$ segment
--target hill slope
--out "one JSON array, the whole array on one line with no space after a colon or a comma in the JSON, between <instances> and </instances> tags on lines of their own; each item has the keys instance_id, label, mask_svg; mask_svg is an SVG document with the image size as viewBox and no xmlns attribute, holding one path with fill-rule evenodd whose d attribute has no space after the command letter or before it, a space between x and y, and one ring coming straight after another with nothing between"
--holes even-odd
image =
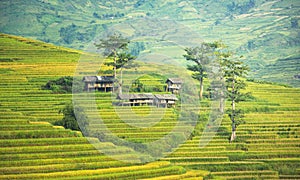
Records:
<instances>
[{"instance_id":1,"label":"hill slope","mask_svg":"<svg viewBox=\"0 0 300 180\"><path fill-rule=\"evenodd\" d=\"M216 1L212 0L206 1L164 0L146 1L142 0L122 1L111 0L109 1L93 1L89 0L79 1L65 1L61 0L51 1L46 0L22 1L16 1L6 0L0 2L1 11L0 32L30 37L59 45L80 49L84 49L97 36L101 35L111 27L124 23L121 29L130 27L132 22L134 23L140 19L154 19L146 24L139 23L136 29L132 27L130 38L138 38L145 29L152 27L155 34L156 39L164 39L166 34L160 31L167 31L169 36L180 36L180 30L173 31L173 26L168 27L168 24L160 20L173 20L177 22L185 29L189 29L198 34L201 39L208 42L221 39L233 50L239 54L243 54L246 58L253 71L250 76L260 78L262 77L253 75L258 71L270 73L267 65L276 64L279 59L287 59L291 56L299 56L299 9L300 3L296 0L287 0L283 1L273 0L262 0ZM160 53L167 55L178 60L182 60L182 54L178 54L178 50L172 49L172 45L161 42L151 43L144 39L145 54L150 51L155 52L158 47L162 49ZM287 82L295 86L299 86L299 81L293 81L291 74L284 74L273 77L264 77L263 79L271 81L285 82L284 79L292 79ZM180 37L182 42L193 33ZM281 72L291 70L284 67L279 66ZM157 25L154 23L157 23L164 27L156 29ZM299 70L293 68L292 70L299 74Z\"/></svg>"},{"instance_id":2,"label":"hill slope","mask_svg":"<svg viewBox=\"0 0 300 180\"><path fill-rule=\"evenodd\" d=\"M19 37L1 34L0 39L1 58L0 65L1 78L0 87L0 126L1 130L0 137L0 156L1 162L0 179L59 178L75 178L84 179L116 178L141 179L147 178L164 179L178 179L189 178L200 179L204 176L213 177L219 176L232 179L263 178L263 179L292 178L299 179L299 145L300 89L290 88L268 84L260 84L248 82L248 90L253 93L255 101L240 103L246 114L246 123L237 128L238 142L228 144L228 138L230 131L230 120L225 116L218 133L205 148L199 150L199 139L202 133L198 131L193 138L180 146L177 150L160 161L143 165L134 165L125 163L103 155L100 150L107 150L125 158L132 158L132 149L125 147L118 147L109 142L100 142L94 138L83 138L80 133L53 126L43 121L54 122L62 117L58 112L64 105L64 103L71 100L71 94L53 94L49 91L41 90L41 86L51 79L73 74L80 54L75 51L61 48L40 42ZM151 140L151 132L131 132L113 125L116 119L108 116L107 122L109 126L122 136L137 140L140 136L142 141ZM209 107L203 105L200 115L205 117L209 111ZM106 99L99 99L99 107L109 104ZM146 107L136 109L141 114L147 115ZM100 152L91 145L91 141L96 142ZM101 98L111 94L100 93ZM200 118L204 121L199 124L205 126L205 118ZM151 72L154 70L147 68L145 72ZM165 127L160 130L170 130ZM164 122L166 127L169 122ZM209 176L206 171L210 171ZM200 126L199 130L204 128Z\"/></svg>"},{"instance_id":3,"label":"hill slope","mask_svg":"<svg viewBox=\"0 0 300 180\"><path fill-rule=\"evenodd\" d=\"M143 179L156 177L169 178L201 178L208 172L204 171L189 171L182 167L173 165L169 162L164 161L142 164L140 159L136 159L136 153L131 149L127 147L117 146L109 142L101 142L96 138L83 137L80 132L67 130L61 127L52 125L48 122L53 122L62 118L58 111L63 108L65 103L71 101L72 94L54 94L50 91L42 90L40 85L43 85L49 80L59 77L73 74L80 55L80 52L47 44L37 41L14 36L0 34L0 47L1 51L0 68L1 77L0 88L0 156L1 162L0 175L0 179L76 179L118 179L122 178L131 179ZM104 152L109 152L110 156L105 155ZM142 156L138 158L146 158Z\"/></svg>"}]
</instances>

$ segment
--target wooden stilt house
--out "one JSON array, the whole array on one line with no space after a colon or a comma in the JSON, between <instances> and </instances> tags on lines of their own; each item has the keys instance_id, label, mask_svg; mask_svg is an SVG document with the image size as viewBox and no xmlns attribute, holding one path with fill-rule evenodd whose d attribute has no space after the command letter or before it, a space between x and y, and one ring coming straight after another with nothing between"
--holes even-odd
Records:
<instances>
[{"instance_id":1,"label":"wooden stilt house","mask_svg":"<svg viewBox=\"0 0 300 180\"><path fill-rule=\"evenodd\" d=\"M111 92L113 90L114 78L113 76L85 76L84 78L83 76L83 81L85 84L84 90L87 91L91 91L96 90L104 92Z\"/></svg>"},{"instance_id":2,"label":"wooden stilt house","mask_svg":"<svg viewBox=\"0 0 300 180\"><path fill-rule=\"evenodd\" d=\"M132 106L149 105L153 105L154 101L154 96L150 93L147 93L143 94L120 94L116 97L120 100L120 102L119 104L123 106L126 105Z\"/></svg>"},{"instance_id":3,"label":"wooden stilt house","mask_svg":"<svg viewBox=\"0 0 300 180\"><path fill-rule=\"evenodd\" d=\"M161 94L153 95L150 93L147 93L143 94L121 94L117 96L117 98L119 101L119 105L122 106L132 106L149 105L153 105L159 107L174 107L178 99L177 98L174 94Z\"/></svg>"},{"instance_id":4,"label":"wooden stilt house","mask_svg":"<svg viewBox=\"0 0 300 180\"><path fill-rule=\"evenodd\" d=\"M157 107L175 107L176 103L177 99L178 100L176 96L173 94L156 94L155 97L154 102Z\"/></svg>"},{"instance_id":5,"label":"wooden stilt house","mask_svg":"<svg viewBox=\"0 0 300 180\"><path fill-rule=\"evenodd\" d=\"M166 80L167 86L166 92L167 90L167 92L171 92L173 94L178 94L180 89L181 89L183 81L179 78L169 78Z\"/></svg>"}]
</instances>

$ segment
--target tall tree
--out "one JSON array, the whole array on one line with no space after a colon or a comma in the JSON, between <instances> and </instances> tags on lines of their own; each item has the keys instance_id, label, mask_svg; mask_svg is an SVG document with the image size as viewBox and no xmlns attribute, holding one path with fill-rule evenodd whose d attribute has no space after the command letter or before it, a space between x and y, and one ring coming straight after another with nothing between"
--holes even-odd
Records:
<instances>
[{"instance_id":1,"label":"tall tree","mask_svg":"<svg viewBox=\"0 0 300 180\"><path fill-rule=\"evenodd\" d=\"M122 37L122 35L120 34L114 34L105 39L101 39L99 43L94 45L99 49L104 49L103 55L108 58L113 58L114 77L116 78L117 64L118 57L118 53L119 53L127 49L127 47L130 42L127 38Z\"/></svg>"},{"instance_id":2,"label":"tall tree","mask_svg":"<svg viewBox=\"0 0 300 180\"><path fill-rule=\"evenodd\" d=\"M125 68L129 68L134 66L132 62L132 61L136 59L136 57L131 55L130 53L122 52L120 53L118 53L117 56L116 64L113 64L114 67L116 67L116 69L120 69L120 72L121 76L119 81L118 82L118 86L119 86L118 88L119 94L122 94L123 77L123 69ZM110 64L108 63L107 63L108 65Z\"/></svg>"},{"instance_id":3,"label":"tall tree","mask_svg":"<svg viewBox=\"0 0 300 180\"><path fill-rule=\"evenodd\" d=\"M227 92L227 98L231 103L231 108L226 111L231 120L231 127L232 133L230 138L230 142L234 141L236 138L236 130L237 126L243 122L243 116L244 118L243 111L235 106L241 101L245 101L248 96L249 98L250 93L243 93L242 90L245 89L246 85L243 79L247 74L249 70L248 66L244 65L243 62L238 59L234 59L224 58L221 62L222 68L224 72L225 81Z\"/></svg>"},{"instance_id":4,"label":"tall tree","mask_svg":"<svg viewBox=\"0 0 300 180\"><path fill-rule=\"evenodd\" d=\"M231 56L231 52L226 51L227 46L221 41L216 41L212 43L208 43L210 47L211 47L213 51L214 57L210 63L209 70L211 81L209 89L211 94L211 98L220 100L219 101L219 111L222 115L224 113L225 103L226 94L224 93L225 89L224 80L224 73L221 66L221 61L225 58L227 58Z\"/></svg>"},{"instance_id":5,"label":"tall tree","mask_svg":"<svg viewBox=\"0 0 300 180\"><path fill-rule=\"evenodd\" d=\"M203 80L206 76L207 78L206 68L206 64L207 66L210 62L211 58L213 55L213 49L210 43L201 43L200 46L195 47L191 48L187 48L185 49L186 53L187 54L183 55L186 59L188 61L192 61L193 63L192 65L188 65L187 68L189 70L193 71L192 77L200 82L200 90L199 95L202 100L203 96Z\"/></svg>"},{"instance_id":6,"label":"tall tree","mask_svg":"<svg viewBox=\"0 0 300 180\"><path fill-rule=\"evenodd\" d=\"M108 62L104 64L108 65L113 66L114 72L114 77L116 80L117 76L117 69L121 69L121 80L118 81L118 85L119 93L120 95L122 92L122 74L123 68L127 68L132 60L136 59L136 57L131 55L131 54L126 52L128 45L130 42L127 38L123 38L121 34L113 34L106 39L100 40L100 43L94 45L99 49L104 49L103 55L108 58L112 58L114 62Z\"/></svg>"}]
</instances>

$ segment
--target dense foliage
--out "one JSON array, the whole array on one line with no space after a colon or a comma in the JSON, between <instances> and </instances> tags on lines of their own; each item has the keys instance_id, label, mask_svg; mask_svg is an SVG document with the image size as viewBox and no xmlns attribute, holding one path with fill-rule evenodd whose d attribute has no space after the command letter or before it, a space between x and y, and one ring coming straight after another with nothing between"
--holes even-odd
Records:
<instances>
[{"instance_id":1,"label":"dense foliage","mask_svg":"<svg viewBox=\"0 0 300 180\"><path fill-rule=\"evenodd\" d=\"M63 50L51 45L15 36L0 35L0 47L5 58L19 58L20 62L1 62L0 101L0 141L1 151L0 156L1 162L0 173L0 179L125 179L143 179L147 178L162 179L200 179L210 172L207 178L226 179L299 179L299 146L300 138L299 123L300 89L273 84L247 82L246 91L252 91L255 101L240 102L239 106L244 110L247 123L238 126L238 143L227 143L231 121L229 117L225 115L218 133L206 147L199 149L199 143L200 133L180 146L176 151L157 162L135 165L116 160L121 157L125 159L132 159L133 149L115 145L110 142L99 142L98 138L82 137L78 132L52 126L49 122L63 119L56 111L64 108L65 102L69 102L72 96L68 94L54 94L50 91L45 91L38 88L48 80L57 78L58 73L62 76L71 76L76 67L74 62L78 59L78 55L72 52ZM150 142L165 135L172 130L177 120L168 109L165 117L152 128L143 128L136 130L134 126L129 126L120 120L111 103L111 94L97 92L97 103L103 115L107 127L117 136L133 142ZM201 103L200 119L202 114L209 116L210 103L209 99L203 99ZM131 107L141 115L147 116L150 108L146 106ZM97 130L101 127L96 119L91 119L89 128ZM94 142L97 147L102 147L101 151L110 152L111 157L99 152L90 142ZM147 75L155 71L147 66L142 68ZM154 66L161 72L165 67ZM121 111L126 115L127 111Z\"/></svg>"},{"instance_id":2,"label":"dense foliage","mask_svg":"<svg viewBox=\"0 0 300 180\"><path fill-rule=\"evenodd\" d=\"M254 0L228 0L224 1L206 0L193 1L177 0L168 1L162 0L151 1L137 0L118 1L114 0L106 1L93 1L89 0L77 1L49 1L41 0L31 1L30 6L24 1L14 1L0 0L2 22L0 26L1 32L30 37L58 45L81 49L85 49L94 38L106 32L110 32L109 28L114 27L118 28L118 23L126 23L122 28L122 32L137 40L139 44L135 44L131 54L136 56L142 51L146 53L156 52L157 47L165 49L164 53L172 48L172 43L166 44L165 41L170 37L175 37L184 41L187 36L180 33L181 29L191 29L201 35L201 39L212 41L222 38L230 45L230 49L243 55L248 58L245 63L251 67L250 76L268 81L285 82L299 87L300 83L292 77L298 73L299 61L285 61L291 56L297 55L300 43L299 38L299 3L295 0L274 1ZM182 26L177 33L168 23L160 22L163 18L180 22ZM135 25L135 20L140 18L153 19L147 25L139 23ZM148 35L156 34L155 42L141 38ZM183 57L176 57L176 52L171 50L170 57L178 59ZM277 60L284 59L284 66L278 65ZM157 30L155 22L162 27L163 31ZM265 65L273 66L274 62L276 67L272 70Z\"/></svg>"},{"instance_id":3,"label":"dense foliage","mask_svg":"<svg viewBox=\"0 0 300 180\"><path fill-rule=\"evenodd\" d=\"M240 101L245 101L246 99L249 95L249 93L245 93L241 90L243 90L246 88L246 84L244 80L241 78L245 78L245 76L249 70L247 66L243 64L243 62L238 59L233 59L227 58L222 60L222 66L225 76L225 85L227 90L226 95L227 99L229 100L231 104L231 108L226 110L226 112L230 118L232 123L231 125L232 133L230 140L230 142L234 141L236 138L236 130L237 126L244 122L243 121L244 114L241 108L237 107L237 103L242 102Z\"/></svg>"},{"instance_id":4,"label":"dense foliage","mask_svg":"<svg viewBox=\"0 0 300 180\"><path fill-rule=\"evenodd\" d=\"M73 92L81 92L83 88L83 84L79 80L73 81L73 77L69 76L65 76L55 80L49 80L46 84L41 87L44 90L50 90L54 93L72 93L72 86L75 81L76 84L76 89L73 89Z\"/></svg>"},{"instance_id":5,"label":"dense foliage","mask_svg":"<svg viewBox=\"0 0 300 180\"><path fill-rule=\"evenodd\" d=\"M213 53L213 49L211 47L208 43L202 43L198 46L193 48L187 48L185 49L186 53L187 54L183 55L186 59L187 61L191 61L193 63L187 65L187 69L193 72L192 77L200 82L200 90L199 95L201 99L203 96L203 80L206 76L207 77L206 67L211 61Z\"/></svg>"},{"instance_id":6,"label":"dense foliage","mask_svg":"<svg viewBox=\"0 0 300 180\"><path fill-rule=\"evenodd\" d=\"M73 78L69 76L65 76L67 77L62 77L56 80L51 80L49 81L44 85L42 87L43 90L51 90L55 93L71 93L72 91L72 86Z\"/></svg>"},{"instance_id":7,"label":"dense foliage","mask_svg":"<svg viewBox=\"0 0 300 180\"><path fill-rule=\"evenodd\" d=\"M110 66L112 66L114 71L114 76L117 80L118 82L118 90L121 95L122 91L122 87L123 83L122 74L123 69L132 66L132 61L137 58L136 57L127 52L129 43L130 43L129 39L125 38L120 34L115 33L115 34L109 36L105 39L100 39L100 43L95 43L95 45L99 50L103 50L102 54L107 58L111 58L113 62L106 62L105 65ZM121 71L121 77L117 78L117 70L120 69Z\"/></svg>"},{"instance_id":8,"label":"dense foliage","mask_svg":"<svg viewBox=\"0 0 300 180\"><path fill-rule=\"evenodd\" d=\"M55 122L54 124L57 125L65 127L67 129L75 130L80 131L85 128L84 127L84 126L79 127L79 123L77 122L85 122L87 121L87 117L84 112L82 107L76 106L74 107L72 103L67 103L63 109L59 111L59 113L63 113L63 118L60 120ZM76 120L79 119L79 121ZM80 124L83 125L85 124Z\"/></svg>"}]
</instances>

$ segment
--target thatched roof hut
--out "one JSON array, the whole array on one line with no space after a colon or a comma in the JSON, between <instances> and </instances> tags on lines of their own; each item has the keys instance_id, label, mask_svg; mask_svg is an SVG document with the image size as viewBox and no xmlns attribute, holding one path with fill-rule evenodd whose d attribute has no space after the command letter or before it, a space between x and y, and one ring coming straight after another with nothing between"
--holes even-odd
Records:
<instances>
[{"instance_id":1,"label":"thatched roof hut","mask_svg":"<svg viewBox=\"0 0 300 180\"><path fill-rule=\"evenodd\" d=\"M146 93L144 94L119 94L117 97L117 99L121 100L122 102L119 103L122 105L153 105L154 96L150 93Z\"/></svg>"},{"instance_id":2,"label":"thatched roof hut","mask_svg":"<svg viewBox=\"0 0 300 180\"><path fill-rule=\"evenodd\" d=\"M171 82L169 83L176 84L182 84L183 83L182 79L178 78L168 78L166 81L166 83Z\"/></svg>"},{"instance_id":3,"label":"thatched roof hut","mask_svg":"<svg viewBox=\"0 0 300 180\"><path fill-rule=\"evenodd\" d=\"M156 94L155 97L155 103L157 107L168 107L175 106L176 102L179 99L173 94Z\"/></svg>"},{"instance_id":4,"label":"thatched roof hut","mask_svg":"<svg viewBox=\"0 0 300 180\"><path fill-rule=\"evenodd\" d=\"M112 91L113 87L113 84L115 80L113 76L84 76L82 80L85 84L85 90L87 91L96 90L101 91L108 92Z\"/></svg>"},{"instance_id":5,"label":"thatched roof hut","mask_svg":"<svg viewBox=\"0 0 300 180\"><path fill-rule=\"evenodd\" d=\"M88 82L88 83L92 82L96 83L99 82L114 82L114 77L112 76L84 76L82 81L84 82Z\"/></svg>"},{"instance_id":6,"label":"thatched roof hut","mask_svg":"<svg viewBox=\"0 0 300 180\"><path fill-rule=\"evenodd\" d=\"M176 96L173 94L158 94L154 95L150 93L145 93L143 94L119 94L116 98L120 100L120 103L119 104L123 106L124 105L155 105L158 107L170 107L175 105L177 100L178 100Z\"/></svg>"},{"instance_id":7,"label":"thatched roof hut","mask_svg":"<svg viewBox=\"0 0 300 180\"><path fill-rule=\"evenodd\" d=\"M181 88L183 82L182 79L178 78L169 78L166 80L167 86L167 91L169 92L173 92L171 93L175 94L179 93L179 91Z\"/></svg>"},{"instance_id":8,"label":"thatched roof hut","mask_svg":"<svg viewBox=\"0 0 300 180\"><path fill-rule=\"evenodd\" d=\"M143 94L119 94L117 97L117 99L122 100L135 100L150 99L154 99L154 98L153 94L149 93L145 93Z\"/></svg>"},{"instance_id":9,"label":"thatched roof hut","mask_svg":"<svg viewBox=\"0 0 300 180\"><path fill-rule=\"evenodd\" d=\"M171 100L176 101L179 99L173 94L156 94L155 97L156 98L160 100Z\"/></svg>"}]
</instances>

